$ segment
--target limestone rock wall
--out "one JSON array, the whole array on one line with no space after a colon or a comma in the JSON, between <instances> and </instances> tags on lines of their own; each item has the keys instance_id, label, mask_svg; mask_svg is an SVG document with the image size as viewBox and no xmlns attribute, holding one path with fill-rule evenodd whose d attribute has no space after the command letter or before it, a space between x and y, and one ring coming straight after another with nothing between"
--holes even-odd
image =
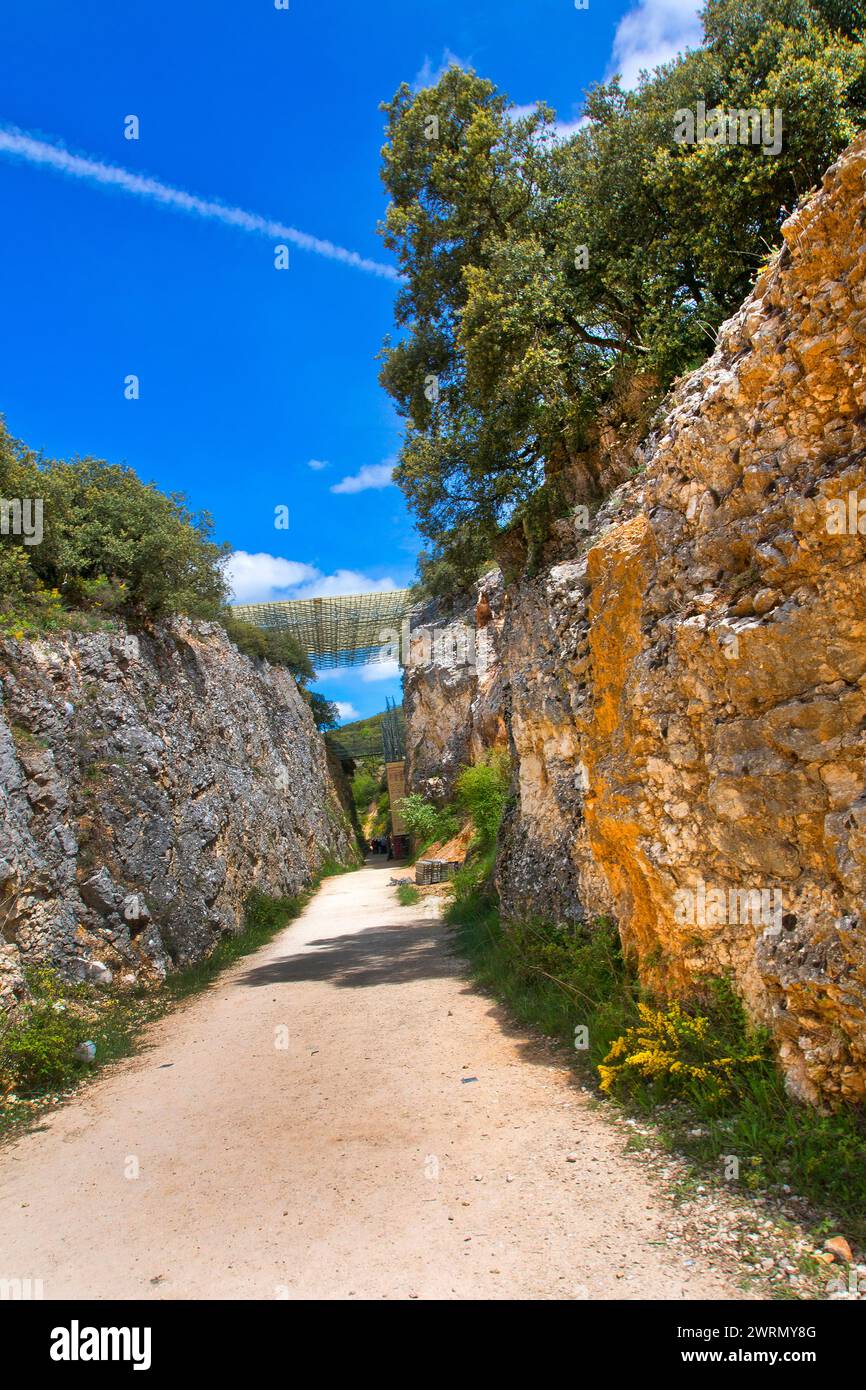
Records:
<instances>
[{"instance_id":1,"label":"limestone rock wall","mask_svg":"<svg viewBox=\"0 0 866 1390\"><path fill-rule=\"evenodd\" d=\"M493 620L480 628L475 621L475 600L462 612L440 616L433 612L420 615L411 632L404 673L404 709L406 717L406 749L407 789L424 793L439 804L451 796L457 774L464 765L477 761L486 748L507 743L500 649L505 593L500 573L494 570L484 577L483 586L493 612Z\"/></svg>"},{"instance_id":2,"label":"limestone rock wall","mask_svg":"<svg viewBox=\"0 0 866 1390\"><path fill-rule=\"evenodd\" d=\"M587 532L561 525L543 569L501 599L495 674L483 679L497 694L515 757L515 804L505 828L498 876L505 910L571 919L612 912L647 981L674 992L709 974L731 972L754 1017L771 1026L791 1089L810 1101L862 1100L866 1094L866 429L866 141L859 141L826 174L822 187L783 225L784 246L740 311L722 328L713 357L675 389L662 418L634 458L634 477L613 492ZM472 725L463 746L481 737L475 721L482 682L468 678L460 695Z\"/></svg>"},{"instance_id":3,"label":"limestone rock wall","mask_svg":"<svg viewBox=\"0 0 866 1390\"><path fill-rule=\"evenodd\" d=\"M240 655L219 626L178 621L155 636L133 636L124 632L0 642L0 1004L12 1005L23 990L22 965L48 962L71 978L97 978L102 965L118 977L159 980L174 963L185 964L205 955L221 934L238 930L249 890L289 896L305 886L326 857L349 861L357 850L341 797L338 767L329 766L325 746L290 675Z\"/></svg>"}]
</instances>

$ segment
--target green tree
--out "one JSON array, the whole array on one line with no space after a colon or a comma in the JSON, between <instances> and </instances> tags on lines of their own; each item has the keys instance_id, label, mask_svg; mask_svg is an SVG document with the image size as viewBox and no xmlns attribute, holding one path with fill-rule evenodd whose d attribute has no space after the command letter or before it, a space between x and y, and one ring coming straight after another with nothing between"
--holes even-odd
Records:
<instances>
[{"instance_id":1,"label":"green tree","mask_svg":"<svg viewBox=\"0 0 866 1390\"><path fill-rule=\"evenodd\" d=\"M322 694L314 691L301 690L311 709L316 726L321 733L338 727L340 718L337 706Z\"/></svg>"},{"instance_id":2,"label":"green tree","mask_svg":"<svg viewBox=\"0 0 866 1390\"><path fill-rule=\"evenodd\" d=\"M439 807L419 793L410 793L398 803L398 809L410 834L422 847L436 841L444 841L450 839L460 827L452 806Z\"/></svg>"},{"instance_id":3,"label":"green tree","mask_svg":"<svg viewBox=\"0 0 866 1390\"><path fill-rule=\"evenodd\" d=\"M63 461L45 460L11 439L0 420L0 496L41 500L44 532L40 543L27 547L21 538L3 536L3 545L22 546L33 583L58 592L69 607L104 607L138 620L151 620L177 613L215 618L228 593L223 566L231 547L213 543L211 519L207 513L191 513L182 494L165 495L152 484L142 483L132 469L90 458Z\"/></svg>"},{"instance_id":4,"label":"green tree","mask_svg":"<svg viewBox=\"0 0 866 1390\"><path fill-rule=\"evenodd\" d=\"M718 326L740 303L779 236L780 221L864 124L863 0L711 0L704 13L705 45L645 77L633 92L614 82L597 86L586 95L584 128L564 143L553 137L553 112L541 105L529 116L515 117L505 96L476 74L451 67L432 88L413 93L405 84L388 105L382 176L390 201L382 231L406 278L395 309L397 335L384 345L381 379L407 423L396 476L430 545L424 566L435 585L468 584L507 529L522 526L531 549L544 534L549 516L602 493L597 430L611 412L641 422L676 375L698 364L710 352ZM785 141L776 158L751 145L682 145L675 140L675 112L705 107L782 109Z\"/></svg>"}]
</instances>

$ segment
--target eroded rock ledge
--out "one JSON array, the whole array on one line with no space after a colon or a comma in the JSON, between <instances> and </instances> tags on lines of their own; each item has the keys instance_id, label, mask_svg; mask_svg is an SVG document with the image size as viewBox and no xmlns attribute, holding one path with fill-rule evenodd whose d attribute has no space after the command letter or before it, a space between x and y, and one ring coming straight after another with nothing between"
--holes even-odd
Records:
<instances>
[{"instance_id":1,"label":"eroded rock ledge","mask_svg":"<svg viewBox=\"0 0 866 1390\"><path fill-rule=\"evenodd\" d=\"M573 920L612 911L645 979L674 992L707 975L730 970L754 1017L771 1026L791 1089L810 1101L863 1100L866 1090L866 542L866 509L866 141L860 140L828 171L821 189L783 225L784 246L739 312L722 328L713 357L674 390L661 422L634 457L635 475L613 493L586 532L562 522L540 574L495 597L483 668L441 660L410 668L406 696L412 784L423 785L436 758L449 769L496 737L503 720L515 759L515 804L506 825L498 872L505 912Z\"/></svg>"},{"instance_id":2,"label":"eroded rock ledge","mask_svg":"<svg viewBox=\"0 0 866 1390\"><path fill-rule=\"evenodd\" d=\"M23 992L22 965L48 963L70 978L99 978L101 965L122 979L159 980L169 967L202 958L221 934L240 928L245 900L252 889L289 896L305 886L326 857L352 859L355 840L340 796L339 777L290 674L242 656L218 626L177 621L156 635L136 637L123 632L0 642L0 1005L11 1006Z\"/></svg>"}]
</instances>

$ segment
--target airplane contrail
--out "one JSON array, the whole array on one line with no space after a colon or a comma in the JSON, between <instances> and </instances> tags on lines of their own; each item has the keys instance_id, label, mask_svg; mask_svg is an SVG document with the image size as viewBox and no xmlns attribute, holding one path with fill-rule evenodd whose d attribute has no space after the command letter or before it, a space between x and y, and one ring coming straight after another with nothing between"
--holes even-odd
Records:
<instances>
[{"instance_id":1,"label":"airplane contrail","mask_svg":"<svg viewBox=\"0 0 866 1390\"><path fill-rule=\"evenodd\" d=\"M277 221L169 186L156 179L137 174L120 166L73 154L63 147L13 127L0 125L0 155L5 155L97 185L119 189L134 196L192 215L219 222L248 232L267 236L385 279L399 282L403 278L394 267L375 261L327 240L323 240Z\"/></svg>"}]
</instances>

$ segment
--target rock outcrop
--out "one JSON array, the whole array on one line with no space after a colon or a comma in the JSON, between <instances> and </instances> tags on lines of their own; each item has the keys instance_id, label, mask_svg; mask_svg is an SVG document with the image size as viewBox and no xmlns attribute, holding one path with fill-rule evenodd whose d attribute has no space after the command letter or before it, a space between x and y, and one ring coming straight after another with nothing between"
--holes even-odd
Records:
<instances>
[{"instance_id":1,"label":"rock outcrop","mask_svg":"<svg viewBox=\"0 0 866 1390\"><path fill-rule=\"evenodd\" d=\"M739 312L721 329L712 358L676 387L654 429L634 455L633 476L611 495L589 525L559 522L543 566L494 603L493 654L482 674L466 669L455 685L417 665L406 682L410 746L449 745L451 762L477 747L497 717L506 721L515 764L515 802L505 826L498 875L505 912L575 920L612 912L646 980L664 991L685 990L705 976L730 973L754 1017L772 1028L791 1089L812 1102L862 1101L866 1095L866 400L866 141L860 140L828 172L820 189L783 225L784 244Z\"/></svg>"},{"instance_id":2,"label":"rock outcrop","mask_svg":"<svg viewBox=\"0 0 866 1390\"><path fill-rule=\"evenodd\" d=\"M493 615L479 627L475 600L462 612L437 619L435 609L419 614L409 636L404 675L404 708L406 715L406 772L408 789L421 792L440 804L453 793L455 779L462 766L477 761L488 747L508 744L500 679L499 638L505 593L501 575L494 570L484 577L485 600Z\"/></svg>"},{"instance_id":3,"label":"rock outcrop","mask_svg":"<svg viewBox=\"0 0 866 1390\"><path fill-rule=\"evenodd\" d=\"M178 620L154 636L134 636L125 632L53 635L38 641L3 641L0 648L0 1002L9 1008L23 992L22 966L45 962L71 978L159 980L175 964L186 964L206 955L221 934L238 931L250 890L289 896L305 886L327 858L350 861L357 850L339 785L340 767L331 766L309 710L289 673L241 655L219 626Z\"/></svg>"}]
</instances>

